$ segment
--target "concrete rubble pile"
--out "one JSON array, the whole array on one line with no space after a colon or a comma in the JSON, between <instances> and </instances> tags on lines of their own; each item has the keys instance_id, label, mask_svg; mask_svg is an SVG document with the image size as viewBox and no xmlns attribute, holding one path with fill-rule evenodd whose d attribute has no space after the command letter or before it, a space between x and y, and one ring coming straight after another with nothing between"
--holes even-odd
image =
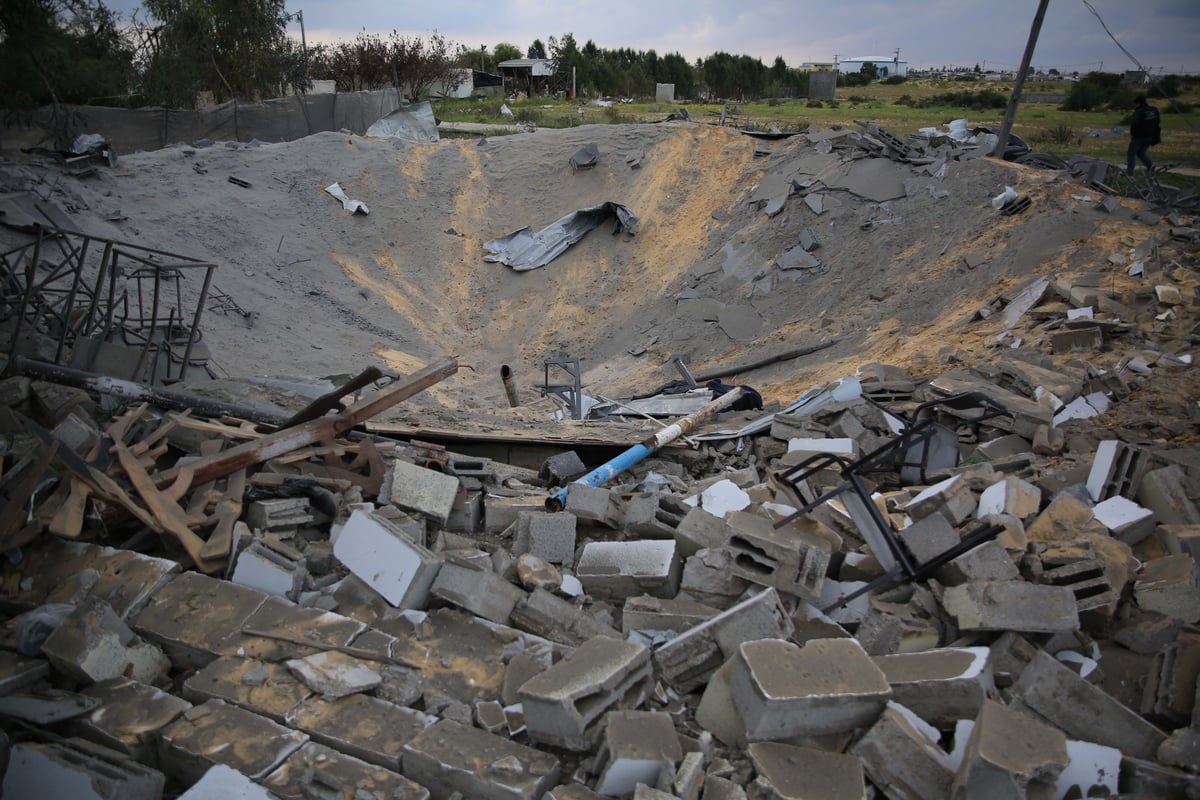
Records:
<instances>
[{"instance_id":1,"label":"concrete rubble pile","mask_svg":"<svg viewBox=\"0 0 1200 800\"><path fill-rule=\"evenodd\" d=\"M585 467L570 451L532 471L417 441L379 440L354 427L388 402L398 402L454 371L441 364L338 412L274 430L144 406L104 415L87 391L18 376L0 380L0 429L8 457L0 484L0 593L6 618L0 650L5 795L101 798L552 798L999 798L1109 796L1200 797L1200 465L1195 398L1147 424L1183 447L1165 447L1132 427L1100 427L1103 415L1193 368L1189 354L1156 349L1152 342L1195 343L1194 318L1178 288L1196 271L1196 228L1178 218L1153 242L1161 283L1120 297L1096 284L1036 278L981 309L964 326L1003 317L993 360L971 366L946 347L942 373L923 379L875 362L790 404L704 434L700 448L668 447L606 487L571 482ZM1118 369L1100 369L1081 356L1104 349L1126 352ZM567 485L565 508L547 510L547 490Z\"/></svg>"}]
</instances>

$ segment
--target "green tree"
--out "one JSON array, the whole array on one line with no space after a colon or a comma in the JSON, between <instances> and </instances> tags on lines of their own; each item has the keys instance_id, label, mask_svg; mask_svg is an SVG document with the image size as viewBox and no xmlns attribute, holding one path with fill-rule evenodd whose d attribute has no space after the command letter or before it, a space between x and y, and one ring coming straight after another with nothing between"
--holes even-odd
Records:
<instances>
[{"instance_id":1,"label":"green tree","mask_svg":"<svg viewBox=\"0 0 1200 800\"><path fill-rule=\"evenodd\" d=\"M0 4L0 83L3 93L2 105L11 108L29 108L51 103L86 103L121 104L127 99L134 77L132 44L121 31L119 17L98 0L3 0Z\"/></svg>"},{"instance_id":2,"label":"green tree","mask_svg":"<svg viewBox=\"0 0 1200 800\"><path fill-rule=\"evenodd\" d=\"M143 92L153 101L179 107L194 107L199 91L210 90L218 100L277 96L289 82L290 50L286 35L285 0L143 0L146 10L156 24L145 26Z\"/></svg>"},{"instance_id":3,"label":"green tree","mask_svg":"<svg viewBox=\"0 0 1200 800\"><path fill-rule=\"evenodd\" d=\"M508 60L517 59L525 57L520 48L513 44L506 42L500 42L493 47L492 52L495 64Z\"/></svg>"},{"instance_id":4,"label":"green tree","mask_svg":"<svg viewBox=\"0 0 1200 800\"><path fill-rule=\"evenodd\" d=\"M545 44L539 39L534 39L527 52L529 58L543 59L547 58L547 52Z\"/></svg>"}]
</instances>

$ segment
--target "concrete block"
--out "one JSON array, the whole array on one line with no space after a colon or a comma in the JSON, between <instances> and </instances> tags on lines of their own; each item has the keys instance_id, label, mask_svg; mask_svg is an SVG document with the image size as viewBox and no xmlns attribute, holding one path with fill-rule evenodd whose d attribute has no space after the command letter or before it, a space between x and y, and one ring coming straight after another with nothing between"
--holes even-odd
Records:
<instances>
[{"instance_id":1,"label":"concrete block","mask_svg":"<svg viewBox=\"0 0 1200 800\"><path fill-rule=\"evenodd\" d=\"M395 772L359 759L318 743L309 741L286 759L280 766L261 781L262 786L281 800L310 800L315 797L341 797L352 791L364 797L398 800L429 800L430 794L427 789Z\"/></svg>"},{"instance_id":2,"label":"concrete block","mask_svg":"<svg viewBox=\"0 0 1200 800\"><path fill-rule=\"evenodd\" d=\"M1188 623L1200 622L1200 569L1189 555L1168 555L1146 562L1134 581L1134 594L1139 607L1181 619Z\"/></svg>"},{"instance_id":3,"label":"concrete block","mask_svg":"<svg viewBox=\"0 0 1200 800\"><path fill-rule=\"evenodd\" d=\"M689 510L675 529L673 535L678 545L681 557L689 558L701 549L722 547L726 543L729 533L725 520L710 513L698 506Z\"/></svg>"},{"instance_id":4,"label":"concrete block","mask_svg":"<svg viewBox=\"0 0 1200 800\"><path fill-rule=\"evenodd\" d=\"M514 627L561 644L576 646L593 637L604 636L616 639L622 638L620 632L584 609L543 589L536 589L514 606L510 621Z\"/></svg>"},{"instance_id":5,"label":"concrete block","mask_svg":"<svg viewBox=\"0 0 1200 800\"><path fill-rule=\"evenodd\" d=\"M398 608L423 608L428 599L430 589L441 567L442 558L412 541L394 524L375 513L355 510L334 545L334 554L343 565L377 592L391 605Z\"/></svg>"},{"instance_id":6,"label":"concrete block","mask_svg":"<svg viewBox=\"0 0 1200 800\"><path fill-rule=\"evenodd\" d=\"M82 600L42 644L41 652L56 669L83 683L92 683L118 677L128 677L144 683L153 683L165 676L171 666L169 660L157 646L143 641L126 625L106 602L93 596Z\"/></svg>"},{"instance_id":7,"label":"concrete block","mask_svg":"<svg viewBox=\"0 0 1200 800\"><path fill-rule=\"evenodd\" d=\"M1141 482L1146 472L1149 459L1141 449L1114 439L1100 441L1096 447L1086 483L1088 494L1093 502L1097 503L1115 496L1135 497Z\"/></svg>"},{"instance_id":8,"label":"concrete block","mask_svg":"<svg viewBox=\"0 0 1200 800\"><path fill-rule=\"evenodd\" d=\"M984 701L995 691L989 648L980 647L935 649L924 652L878 656L873 660L883 672L892 690L895 702L909 709L922 719L940 729L951 729L958 720L976 718Z\"/></svg>"},{"instance_id":9,"label":"concrete block","mask_svg":"<svg viewBox=\"0 0 1200 800\"><path fill-rule=\"evenodd\" d=\"M733 574L731 567L732 558L729 552L721 549L703 549L687 559L684 564L679 590L687 597L717 608L726 608L733 604L753 584Z\"/></svg>"},{"instance_id":10,"label":"concrete block","mask_svg":"<svg viewBox=\"0 0 1200 800\"><path fill-rule=\"evenodd\" d=\"M483 527L484 517L483 492L463 488L457 494L449 516L443 526L445 530L469 534L479 531Z\"/></svg>"},{"instance_id":11,"label":"concrete block","mask_svg":"<svg viewBox=\"0 0 1200 800\"><path fill-rule=\"evenodd\" d=\"M53 429L52 434L60 443L78 455L85 457L92 448L99 443L100 435L95 423L90 419L71 413Z\"/></svg>"},{"instance_id":12,"label":"concrete block","mask_svg":"<svg viewBox=\"0 0 1200 800\"><path fill-rule=\"evenodd\" d=\"M187 678L183 685L183 696L193 703L203 703L209 700L218 699L283 723L289 710L312 695L311 690L292 674L284 664L267 662L232 655L218 658Z\"/></svg>"},{"instance_id":13,"label":"concrete block","mask_svg":"<svg viewBox=\"0 0 1200 800\"><path fill-rule=\"evenodd\" d=\"M602 800L602 797L591 790L587 786L577 783L561 785L552 789L544 796L543 800Z\"/></svg>"},{"instance_id":14,"label":"concrete block","mask_svg":"<svg viewBox=\"0 0 1200 800\"><path fill-rule=\"evenodd\" d=\"M85 714L72 720L67 726L73 734L153 767L157 762L156 742L158 732L191 707L191 703L155 687L122 677L102 681L83 690L80 694L99 701L99 705Z\"/></svg>"},{"instance_id":15,"label":"concrete block","mask_svg":"<svg viewBox=\"0 0 1200 800\"><path fill-rule=\"evenodd\" d=\"M267 718L217 700L212 700L186 711L183 716L163 730L159 742L159 760L164 772L185 784L195 783L214 765L223 764L255 780L263 778L308 740L308 736L298 731L291 730Z\"/></svg>"},{"instance_id":16,"label":"concrete block","mask_svg":"<svg viewBox=\"0 0 1200 800\"><path fill-rule=\"evenodd\" d=\"M964 800L983 797L1015 800L1039 796L1048 796L1068 762L1066 737L1062 733L1032 717L989 700L984 705L975 721L953 786L952 797Z\"/></svg>"},{"instance_id":17,"label":"concrete block","mask_svg":"<svg viewBox=\"0 0 1200 800\"><path fill-rule=\"evenodd\" d=\"M1113 536L1130 545L1139 543L1154 532L1157 523L1154 512L1118 495L1098 503L1092 510L1094 518L1108 530Z\"/></svg>"},{"instance_id":18,"label":"concrete block","mask_svg":"<svg viewBox=\"0 0 1200 800\"><path fill-rule=\"evenodd\" d=\"M298 599L308 574L302 561L296 562L256 542L237 554L234 569L230 579L234 583L264 592L269 595L287 598L294 601Z\"/></svg>"},{"instance_id":19,"label":"concrete block","mask_svg":"<svg viewBox=\"0 0 1200 800\"><path fill-rule=\"evenodd\" d=\"M1079 628L1078 612L1074 595L1068 587L1031 584L1021 581L985 581L947 588L943 596L943 605L947 613L954 617L961 631L1017 631L1031 633L1049 633L1073 631Z\"/></svg>"},{"instance_id":20,"label":"concrete block","mask_svg":"<svg viewBox=\"0 0 1200 800\"><path fill-rule=\"evenodd\" d=\"M682 566L674 540L636 540L620 542L590 542L585 546L576 566L576 575L582 582L588 594L601 599L621 599L642 594L663 597L674 597L679 589Z\"/></svg>"},{"instance_id":21,"label":"concrete block","mask_svg":"<svg viewBox=\"0 0 1200 800\"><path fill-rule=\"evenodd\" d=\"M1114 608L1120 597L1120 587L1124 587L1126 571L1122 571L1122 578L1116 578L1104 560L1096 556L1092 540L1085 539L1074 542L1051 545L1044 550L1040 557L1041 569L1035 578L1037 583L1065 587L1071 590L1075 598L1077 610L1081 612L1095 609Z\"/></svg>"},{"instance_id":22,"label":"concrete block","mask_svg":"<svg viewBox=\"0 0 1200 800\"><path fill-rule=\"evenodd\" d=\"M545 495L509 497L490 494L484 494L483 501L484 523L484 532L493 535L502 533L511 525L517 522L521 512L540 513L545 513Z\"/></svg>"},{"instance_id":23,"label":"concrete block","mask_svg":"<svg viewBox=\"0 0 1200 800\"><path fill-rule=\"evenodd\" d=\"M402 748L434 722L435 718L419 711L366 695L356 694L335 700L312 697L297 705L287 716L287 724L309 734L315 741L364 761L392 771L399 771Z\"/></svg>"},{"instance_id":24,"label":"concrete block","mask_svg":"<svg viewBox=\"0 0 1200 800\"><path fill-rule=\"evenodd\" d=\"M1018 568L1004 546L998 542L991 540L980 544L951 561L936 572L937 580L946 585L959 585L971 581L1011 581L1017 579L1020 575Z\"/></svg>"},{"instance_id":25,"label":"concrete block","mask_svg":"<svg viewBox=\"0 0 1200 800\"><path fill-rule=\"evenodd\" d=\"M605 527L615 528L622 515L619 498L615 497L610 489L582 484L573 483L569 485L565 509L579 519Z\"/></svg>"},{"instance_id":26,"label":"concrete block","mask_svg":"<svg viewBox=\"0 0 1200 800\"><path fill-rule=\"evenodd\" d=\"M612 797L622 796L633 792L639 783L651 786L658 785L666 769L671 777L684 755L670 715L664 713L633 711L614 711L605 716L605 729L597 762L600 766L596 787L597 794Z\"/></svg>"},{"instance_id":27,"label":"concrete block","mask_svg":"<svg viewBox=\"0 0 1200 800\"><path fill-rule=\"evenodd\" d=\"M457 791L474 800L537 800L558 783L562 765L553 756L489 733L448 720L443 720L428 728L404 746L402 758L404 775L431 790L434 797L444 798Z\"/></svg>"},{"instance_id":28,"label":"concrete block","mask_svg":"<svg viewBox=\"0 0 1200 800\"><path fill-rule=\"evenodd\" d=\"M161 800L165 782L162 773L139 764L113 751L74 738L52 743L22 742L13 745L8 755L7 765L0 791L5 798L60 798L74 800Z\"/></svg>"},{"instance_id":29,"label":"concrete block","mask_svg":"<svg viewBox=\"0 0 1200 800\"><path fill-rule=\"evenodd\" d=\"M975 515L978 520L990 514L1007 514L1028 522L1039 512L1042 498L1041 490L1036 486L1015 476L1010 475L991 485L981 493Z\"/></svg>"},{"instance_id":30,"label":"concrete block","mask_svg":"<svg viewBox=\"0 0 1200 800\"><path fill-rule=\"evenodd\" d=\"M820 598L822 585L829 566L832 548L830 538L820 532L821 523L809 518L800 518L779 529L767 517L745 512L733 512L727 518L731 532L724 549L730 554L732 571L736 575L759 585L771 586L781 592L814 602Z\"/></svg>"},{"instance_id":31,"label":"concrete block","mask_svg":"<svg viewBox=\"0 0 1200 800\"><path fill-rule=\"evenodd\" d=\"M940 555L959 543L960 539L953 526L942 515L930 515L914 522L898 531L897 535L918 563L924 563Z\"/></svg>"},{"instance_id":32,"label":"concrete block","mask_svg":"<svg viewBox=\"0 0 1200 800\"><path fill-rule=\"evenodd\" d=\"M569 565L574 563L577 531L577 519L573 514L565 512L549 513L542 511L517 511L517 530L512 553L517 556L527 553L531 553L552 564Z\"/></svg>"},{"instance_id":33,"label":"concrete block","mask_svg":"<svg viewBox=\"0 0 1200 800\"><path fill-rule=\"evenodd\" d=\"M768 588L693 627L663 644L655 650L653 658L656 669L665 681L681 692L689 692L703 685L722 664L736 655L740 644L758 639L788 639L793 631L792 623L774 589Z\"/></svg>"},{"instance_id":34,"label":"concrete block","mask_svg":"<svg viewBox=\"0 0 1200 800\"><path fill-rule=\"evenodd\" d=\"M627 498L623 508L624 513L619 526L626 536L657 539L669 539L673 537L675 527L681 518L677 515L661 506L661 496L654 494L637 494Z\"/></svg>"},{"instance_id":35,"label":"concrete block","mask_svg":"<svg viewBox=\"0 0 1200 800\"><path fill-rule=\"evenodd\" d=\"M941 514L954 526L958 526L970 518L977 506L977 502L968 482L959 474L924 489L911 499L902 509L913 519L918 521L935 513Z\"/></svg>"},{"instance_id":36,"label":"concrete block","mask_svg":"<svg viewBox=\"0 0 1200 800\"><path fill-rule=\"evenodd\" d=\"M627 598L622 609L622 633L627 634L631 631L673 631L678 634L710 619L719 614L721 610L684 598L667 599L647 596Z\"/></svg>"},{"instance_id":37,"label":"concrete block","mask_svg":"<svg viewBox=\"0 0 1200 800\"><path fill-rule=\"evenodd\" d=\"M266 633L272 636L260 636L250 633L232 636L223 651L268 661L274 661L310 655L328 648L346 647L352 643L359 648L366 648L368 643L363 637L368 630L363 623L345 616L316 608L301 607L283 598L269 597L243 622L244 630ZM299 645L285 639L310 642L313 646ZM377 598L369 589L364 589Z\"/></svg>"},{"instance_id":38,"label":"concrete block","mask_svg":"<svg viewBox=\"0 0 1200 800\"><path fill-rule=\"evenodd\" d=\"M1177 728L1188 724L1192 720L1196 706L1196 682L1200 674L1200 635L1184 632L1154 655L1153 665L1146 675L1140 710L1141 714L1170 728Z\"/></svg>"},{"instance_id":39,"label":"concrete block","mask_svg":"<svg viewBox=\"0 0 1200 800\"><path fill-rule=\"evenodd\" d=\"M463 609L497 624L508 624L515 605L526 597L525 592L489 570L478 570L449 559L440 568L429 592L432 597Z\"/></svg>"},{"instance_id":40,"label":"concrete block","mask_svg":"<svg viewBox=\"0 0 1200 800\"><path fill-rule=\"evenodd\" d=\"M1158 747L1166 737L1162 731L1040 649L1023 671L1013 690L1029 708L1071 737L1117 748L1138 758L1153 758Z\"/></svg>"},{"instance_id":41,"label":"concrete block","mask_svg":"<svg viewBox=\"0 0 1200 800\"><path fill-rule=\"evenodd\" d=\"M83 389L45 381L34 380L30 385L30 398L34 413L46 428L54 428L74 412L85 417L96 417L96 405L87 391Z\"/></svg>"},{"instance_id":42,"label":"concrete block","mask_svg":"<svg viewBox=\"0 0 1200 800\"><path fill-rule=\"evenodd\" d=\"M277 800L275 795L240 772L224 765L218 764L209 769L192 787L179 796L179 800Z\"/></svg>"},{"instance_id":43,"label":"concrete block","mask_svg":"<svg viewBox=\"0 0 1200 800\"><path fill-rule=\"evenodd\" d=\"M131 619L131 627L147 639L160 645L177 669L200 668L229 650L231 643L242 638L241 629L246 621L268 598L264 593L192 572L182 574L154 594L144 608Z\"/></svg>"},{"instance_id":44,"label":"concrete block","mask_svg":"<svg viewBox=\"0 0 1200 800\"><path fill-rule=\"evenodd\" d=\"M1200 480L1188 474L1177 463L1147 472L1139 487L1136 499L1143 506L1153 511L1158 521L1163 524L1193 525L1200 524L1200 507L1191 499L1200 496Z\"/></svg>"},{"instance_id":45,"label":"concrete block","mask_svg":"<svg viewBox=\"0 0 1200 800\"><path fill-rule=\"evenodd\" d=\"M775 742L757 742L748 746L748 754L758 774L752 786L753 796L773 800L803 800L820 796L832 800L860 800L867 796L862 760L856 755L833 752Z\"/></svg>"},{"instance_id":46,"label":"concrete block","mask_svg":"<svg viewBox=\"0 0 1200 800\"><path fill-rule=\"evenodd\" d=\"M314 519L307 497L290 497L286 498L272 498L250 502L247 506L244 520L251 529L261 531L293 531L298 527L312 523Z\"/></svg>"},{"instance_id":47,"label":"concrete block","mask_svg":"<svg viewBox=\"0 0 1200 800\"><path fill-rule=\"evenodd\" d=\"M447 522L461 484L458 478L401 460L393 460L389 467L379 494L379 502L392 504L407 511L422 514L442 526Z\"/></svg>"},{"instance_id":48,"label":"concrete block","mask_svg":"<svg viewBox=\"0 0 1200 800\"><path fill-rule=\"evenodd\" d=\"M950 794L955 774L949 763L950 759L938 743L940 736L939 731L903 705L891 701L878 719L846 752L861 758L865 772L872 784L892 800L923 800L927 798L947 798Z\"/></svg>"},{"instance_id":49,"label":"concrete block","mask_svg":"<svg viewBox=\"0 0 1200 800\"><path fill-rule=\"evenodd\" d=\"M856 629L854 637L870 656L879 656L888 654L917 652L935 648L942 636L938 621L922 610L899 604L888 603L871 598L865 615Z\"/></svg>"},{"instance_id":50,"label":"concrete block","mask_svg":"<svg viewBox=\"0 0 1200 800\"><path fill-rule=\"evenodd\" d=\"M663 791L645 784L638 784L632 796L632 800L680 800L680 798L669 792Z\"/></svg>"},{"instance_id":51,"label":"concrete block","mask_svg":"<svg viewBox=\"0 0 1200 800\"><path fill-rule=\"evenodd\" d=\"M874 723L891 696L891 692L884 675L858 643L851 639L812 640L802 648L777 638L741 643L730 676L730 688L748 742L845 732Z\"/></svg>"},{"instance_id":52,"label":"concrete block","mask_svg":"<svg viewBox=\"0 0 1200 800\"><path fill-rule=\"evenodd\" d=\"M533 741L579 751L589 750L601 734L601 719L606 712L639 706L647 694L651 676L649 650L642 645L629 641L598 637L581 644L572 655L529 680L520 688L518 695L523 705L527 732Z\"/></svg>"},{"instance_id":53,"label":"concrete block","mask_svg":"<svg viewBox=\"0 0 1200 800\"><path fill-rule=\"evenodd\" d=\"M706 774L702 792L703 800L747 800L746 792L741 786L726 778Z\"/></svg>"},{"instance_id":54,"label":"concrete block","mask_svg":"<svg viewBox=\"0 0 1200 800\"><path fill-rule=\"evenodd\" d=\"M169 582L180 569L179 563L167 559L148 556L133 551L69 541L55 536L44 536L22 549L23 557L18 563L6 562L0 569L0 591L11 602L21 607L32 608L50 602L60 602L70 599L59 594L63 587L70 585L80 575L90 570L95 572L96 580L87 593L105 600L119 617L126 620L131 613L140 610L152 594Z\"/></svg>"},{"instance_id":55,"label":"concrete block","mask_svg":"<svg viewBox=\"0 0 1200 800\"><path fill-rule=\"evenodd\" d=\"M539 478L547 482L547 486L561 486L589 471L576 451L567 451L550 457L543 462L538 471Z\"/></svg>"}]
</instances>

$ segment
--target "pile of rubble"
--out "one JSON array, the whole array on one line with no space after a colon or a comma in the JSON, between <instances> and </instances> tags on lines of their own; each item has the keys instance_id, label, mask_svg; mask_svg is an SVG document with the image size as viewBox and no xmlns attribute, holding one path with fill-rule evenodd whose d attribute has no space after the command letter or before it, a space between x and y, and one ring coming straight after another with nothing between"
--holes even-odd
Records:
<instances>
[{"instance_id":1,"label":"pile of rubble","mask_svg":"<svg viewBox=\"0 0 1200 800\"><path fill-rule=\"evenodd\" d=\"M1160 382L1195 386L1189 358L1130 343L1116 370L1062 355L1120 346L1148 309L1163 339L1195 341L1174 333L1192 317L1168 275L1194 273L1197 235L1179 218L1153 257L1170 266L1157 288L1120 297L1096 287L1037 278L980 310L976 319L1006 318L995 360L968 368L946 347L947 371L926 380L875 362L796 400L705 429L693 448L667 447L622 474L616 487L576 481L586 466L569 450L532 471L416 441L383 440L358 426L455 373L449 358L342 406L339 400L271 427L139 405L112 417L109 399L49 381L11 375L0 382L6 463L0 499L0 590L7 615L0 659L6 794L112 798L555 798L750 798L1200 796L1200 519L1196 397L1137 419L1119 415Z\"/></svg>"}]
</instances>

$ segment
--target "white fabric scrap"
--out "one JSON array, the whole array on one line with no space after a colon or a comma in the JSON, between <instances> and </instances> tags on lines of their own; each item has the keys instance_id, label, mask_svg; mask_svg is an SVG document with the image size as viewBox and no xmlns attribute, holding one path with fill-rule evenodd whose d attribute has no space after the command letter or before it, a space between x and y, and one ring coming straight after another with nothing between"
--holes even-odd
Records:
<instances>
[{"instance_id":1,"label":"white fabric scrap","mask_svg":"<svg viewBox=\"0 0 1200 800\"><path fill-rule=\"evenodd\" d=\"M352 213L361 213L365 215L369 214L369 207L364 203L357 200L351 200L345 193L339 183L335 182L324 188L326 192L342 203L344 209Z\"/></svg>"}]
</instances>

